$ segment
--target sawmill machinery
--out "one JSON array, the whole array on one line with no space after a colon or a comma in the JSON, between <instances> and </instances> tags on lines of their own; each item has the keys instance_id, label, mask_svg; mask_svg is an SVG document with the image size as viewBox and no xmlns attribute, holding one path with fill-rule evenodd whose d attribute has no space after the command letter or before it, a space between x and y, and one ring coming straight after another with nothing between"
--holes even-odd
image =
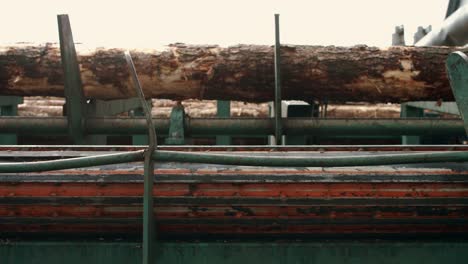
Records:
<instances>
[{"instance_id":1,"label":"sawmill machinery","mask_svg":"<svg viewBox=\"0 0 468 264\"><path fill-rule=\"evenodd\" d=\"M407 103L411 107L437 108L440 113L459 114L460 118L340 119L319 118L308 112L309 117L282 117L279 16L275 16L276 36L274 63L275 81L271 118L188 118L180 104L173 108L170 119L153 118L130 52L122 55L130 71L130 80L138 97L111 101L88 101L84 94L68 15L58 15L66 104L64 117L33 117L1 116L0 131L5 142L15 141L17 135L67 135L75 145L0 145L0 263L240 263L468 263L468 146L461 144L447 144L447 138L464 139L468 132L468 57L461 51L452 52L446 59L446 68L455 102L432 105L415 102ZM445 144L393 145L305 145L302 136L384 136L443 137ZM184 145L187 136L217 136L220 142L229 142L229 136L258 137L272 136L271 145ZM129 135L141 146L103 145L102 138L109 135ZM130 110L139 111L136 117L121 117L109 116ZM298 145L287 145L288 139Z\"/></svg>"}]
</instances>

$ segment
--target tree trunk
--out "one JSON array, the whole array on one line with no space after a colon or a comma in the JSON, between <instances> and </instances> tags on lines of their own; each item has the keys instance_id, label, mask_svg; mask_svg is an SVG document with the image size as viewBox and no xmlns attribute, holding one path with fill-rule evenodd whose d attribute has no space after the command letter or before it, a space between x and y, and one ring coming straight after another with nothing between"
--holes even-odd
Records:
<instances>
[{"instance_id":1,"label":"tree trunk","mask_svg":"<svg viewBox=\"0 0 468 264\"><path fill-rule=\"evenodd\" d=\"M445 69L445 61L449 53L458 49L446 47L393 47L386 49L363 46L346 47L296 46L283 46L281 50L282 84L283 99L317 100L335 102L398 102L424 100L453 100ZM181 100L190 98L199 99L217 99L259 102L274 100L274 88L273 46L245 45L222 48L215 46L197 46L176 44L169 46L168 50L160 52L152 50L134 50L132 53L141 82L147 97ZM63 96L63 74L61 65L59 48L54 44L34 46L19 45L0 48L0 94L7 95L38 96ZM82 80L86 98L117 99L135 96L134 90L129 77L129 72L121 49L98 49L91 52L83 50L82 45L77 45Z\"/></svg>"}]
</instances>

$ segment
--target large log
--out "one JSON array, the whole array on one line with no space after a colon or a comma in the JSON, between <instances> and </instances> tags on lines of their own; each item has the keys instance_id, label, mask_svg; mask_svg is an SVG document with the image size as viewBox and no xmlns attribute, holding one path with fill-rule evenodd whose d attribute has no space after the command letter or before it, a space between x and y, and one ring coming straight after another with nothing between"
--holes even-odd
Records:
<instances>
[{"instance_id":1,"label":"large log","mask_svg":"<svg viewBox=\"0 0 468 264\"><path fill-rule=\"evenodd\" d=\"M281 51L282 61L283 99L320 100L327 100L331 102L350 102L354 101L379 102L395 102L425 100L453 100L445 69L445 61L448 54L457 49L446 47L393 47L386 49L363 46L345 47L323 46L282 46ZM173 44L166 51L144 50L135 50L131 52L147 97L174 99L221 99L258 102L273 100L274 95L274 83L273 50L272 46L242 45L223 48L216 46L198 46L179 44ZM20 45L0 47L0 94L11 95L26 95L63 96L63 74L61 66L59 48L54 43L44 45ZM132 97L135 93L130 81L128 69L121 49L101 49L86 51L82 45L77 45L81 72L86 98L112 99Z\"/></svg>"}]
</instances>

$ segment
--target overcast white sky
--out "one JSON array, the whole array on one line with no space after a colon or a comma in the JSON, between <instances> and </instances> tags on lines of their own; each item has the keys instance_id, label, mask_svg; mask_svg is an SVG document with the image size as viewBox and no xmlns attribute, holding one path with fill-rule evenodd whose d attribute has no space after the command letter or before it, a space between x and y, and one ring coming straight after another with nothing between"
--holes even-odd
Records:
<instances>
[{"instance_id":1,"label":"overcast white sky","mask_svg":"<svg viewBox=\"0 0 468 264\"><path fill-rule=\"evenodd\" d=\"M3 1L0 19L0 43L29 42L58 42L56 14L69 13L75 41L84 43L88 47L100 46L134 48L153 48L176 42L196 44L219 44L223 46L238 44L272 44L274 40L274 13L280 13L281 29L281 42L290 44L331 45L347 46L357 44L365 44L375 46L390 46L394 27L401 24L405 26L407 44L413 44L413 34L418 26L436 25L443 20L447 6L448 0L342 0L335 1L291 0L237 0L233 1L213 0L180 0L176 1L146 0L121 1L93 0L70 1L66 0L21 0Z\"/></svg>"}]
</instances>

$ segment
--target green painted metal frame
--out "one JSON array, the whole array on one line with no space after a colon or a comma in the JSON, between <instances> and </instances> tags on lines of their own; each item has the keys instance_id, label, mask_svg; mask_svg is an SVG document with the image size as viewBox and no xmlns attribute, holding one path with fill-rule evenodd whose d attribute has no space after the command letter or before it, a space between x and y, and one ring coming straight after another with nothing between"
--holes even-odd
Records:
<instances>
[{"instance_id":1,"label":"green painted metal frame","mask_svg":"<svg viewBox=\"0 0 468 264\"><path fill-rule=\"evenodd\" d=\"M456 102L423 101L410 101L412 102L401 103L401 118L439 118L439 113L455 115L460 115L457 104ZM450 133L447 133L447 135L431 135L430 139L427 136L424 140L424 144L434 144L434 142L447 142L447 140L450 140ZM422 143L422 136L410 136L406 135L401 137L403 145L414 145ZM425 110L429 110L431 112L425 112Z\"/></svg>"},{"instance_id":2,"label":"green painted metal frame","mask_svg":"<svg viewBox=\"0 0 468 264\"><path fill-rule=\"evenodd\" d=\"M217 102L217 117L220 118L230 118L231 116L231 101L227 101L219 100ZM231 145L232 143L232 138L229 136L223 135L219 135L217 136L216 137L216 144L219 145Z\"/></svg>"},{"instance_id":3,"label":"green painted metal frame","mask_svg":"<svg viewBox=\"0 0 468 264\"><path fill-rule=\"evenodd\" d=\"M293 118L313 118L314 114L314 106L304 102L300 103L301 102L294 102L282 101L283 106L282 109L283 113L282 117ZM283 145L305 145L309 144L310 135L299 135L293 136L283 135Z\"/></svg>"},{"instance_id":4,"label":"green painted metal frame","mask_svg":"<svg viewBox=\"0 0 468 264\"><path fill-rule=\"evenodd\" d=\"M63 71L64 71L64 87L66 102L65 106L68 123L68 132L75 144L85 144L85 131L84 126L86 115L86 99L82 88L82 84L79 66L72 34L71 27L68 15L57 15L60 43L60 48Z\"/></svg>"},{"instance_id":5,"label":"green painted metal frame","mask_svg":"<svg viewBox=\"0 0 468 264\"><path fill-rule=\"evenodd\" d=\"M68 15L57 15L58 22L60 43L61 56L65 79L65 94L66 102L64 106L68 121L68 133L75 144L107 144L107 135L87 135L84 126L88 117L100 117L111 116L135 109L136 116L142 116L142 111L140 107L140 103L138 98L134 98L106 101L92 99L89 104L84 95L81 78L70 22ZM138 145L143 145L148 143L147 136L136 135L133 139L134 143Z\"/></svg>"},{"instance_id":6,"label":"green painted metal frame","mask_svg":"<svg viewBox=\"0 0 468 264\"><path fill-rule=\"evenodd\" d=\"M18 111L18 104L22 104L23 102L23 97L15 96L0 96L0 116L16 116ZM13 134L0 134L0 145L14 145L18 143L17 140L17 136L14 132Z\"/></svg>"},{"instance_id":7,"label":"green painted metal frame","mask_svg":"<svg viewBox=\"0 0 468 264\"><path fill-rule=\"evenodd\" d=\"M448 57L446 62L446 66L452 90L461 116L464 122L464 127L468 136L468 57L464 53L460 52L452 52Z\"/></svg>"},{"instance_id":8,"label":"green painted metal frame","mask_svg":"<svg viewBox=\"0 0 468 264\"><path fill-rule=\"evenodd\" d=\"M154 211L153 199L154 177L154 155L157 148L157 138L154 125L152 121L151 109L146 101L134 64L129 51L125 52L125 58L127 62L135 88L141 103L141 106L144 112L146 118L148 134L149 144L144 154L144 184L143 207L143 250L142 263L145 264L154 263L154 246L155 234Z\"/></svg>"},{"instance_id":9,"label":"green painted metal frame","mask_svg":"<svg viewBox=\"0 0 468 264\"><path fill-rule=\"evenodd\" d=\"M459 119L434 119L430 118L418 119L323 119L298 118L283 118L284 135L313 135L317 136L358 135L450 135L456 136L465 134L463 120ZM186 135L195 136L236 135L255 136L265 136L274 134L274 119L270 118L189 118L185 118ZM67 119L62 117L1 117L0 122L0 133L15 133L25 135L67 135ZM125 135L146 134L145 118L123 118L117 117L95 118L89 117L85 126L87 134ZM156 128L156 132L161 135L167 135L170 124L169 119L153 118Z\"/></svg>"},{"instance_id":10,"label":"green painted metal frame","mask_svg":"<svg viewBox=\"0 0 468 264\"><path fill-rule=\"evenodd\" d=\"M160 242L155 250L157 256L152 263L164 264L169 263L194 263L253 264L264 263L281 264L288 263L307 264L311 263L384 264L433 264L448 263L452 264L465 263L468 256L468 242L451 242L393 241L389 242L375 241L366 241L291 242L285 241L282 242ZM10 242L0 244L0 256L3 264L55 264L110 263L115 264L142 263L142 257L140 244L131 242L57 242L35 241L33 242Z\"/></svg>"},{"instance_id":11,"label":"green painted metal frame","mask_svg":"<svg viewBox=\"0 0 468 264\"><path fill-rule=\"evenodd\" d=\"M419 108L411 106L405 103L401 103L401 111L400 116L403 118L419 118L424 117L424 109ZM404 135L406 136L402 136L402 144L405 145L414 145L421 144L421 137L419 136L412 136Z\"/></svg>"},{"instance_id":12,"label":"green painted metal frame","mask_svg":"<svg viewBox=\"0 0 468 264\"><path fill-rule=\"evenodd\" d=\"M168 136L165 140L165 144L170 145L184 145L185 143L185 113L184 108L182 104L176 104L172 109L170 116L170 124L169 129Z\"/></svg>"},{"instance_id":13,"label":"green painted metal frame","mask_svg":"<svg viewBox=\"0 0 468 264\"><path fill-rule=\"evenodd\" d=\"M154 161L170 161L259 166L318 166L322 167L333 166L361 166L395 164L468 161L468 151L403 154L392 154L368 156L304 158L292 157L265 157L192 153L156 150L157 144L155 130L148 105L147 106L130 54L126 56L132 72L132 77L145 113L150 144L147 150L62 160L19 163L0 163L0 172L38 171L92 166L145 160L144 179L143 248L142 255L137 243L83 243L59 242L55 243L27 242L0 245L0 255L15 263L38 261L43 257L49 258L47 263L53 263L50 258L58 256L53 262L66 260L81 262L108 261L112 263L141 261L146 264L158 262L165 263L183 262L200 263L222 262L227 263L256 263L260 262L279 263L291 262L300 263L310 263L312 257L316 261L330 263L344 261L351 263L363 263L363 257L370 256L368 261L386 263L394 263L397 255L402 262L413 263L438 263L434 260L454 263L465 261L468 254L468 243L422 243L408 244L388 243L381 248L377 247L375 253L369 253L369 248L375 247L379 243L355 243L350 244L330 243L174 243L162 244L156 248L153 242L154 238L153 199L152 194L154 180ZM79 143L83 142L86 130L83 119L86 115L82 92L78 66L68 16L58 16L62 58L65 74L68 120L69 130L75 142ZM467 86L468 75L465 71L467 58L464 54L452 54L447 61L452 87L467 130L468 92ZM276 42L275 47L275 74L276 78L275 93L275 133L277 144L282 135L281 114L281 92L279 82L279 16L275 15ZM99 250L107 246L104 260ZM183 115L177 123L184 122ZM460 56L463 60L463 68L461 68ZM34 251L33 255L26 253ZM84 260L88 256L93 258ZM130 260L123 257L130 256Z\"/></svg>"},{"instance_id":14,"label":"green painted metal frame","mask_svg":"<svg viewBox=\"0 0 468 264\"><path fill-rule=\"evenodd\" d=\"M413 102L408 102L404 104L411 107L412 107L429 110L441 113L445 113L455 115L460 115L460 113L456 104L456 102L448 102L426 101L415 101Z\"/></svg>"},{"instance_id":15,"label":"green painted metal frame","mask_svg":"<svg viewBox=\"0 0 468 264\"><path fill-rule=\"evenodd\" d=\"M275 145L282 145L282 139L283 131L281 114L282 112L282 108L281 77L281 50L280 37L279 18L279 14L274 14L275 22L275 47L274 51L275 87L274 114L275 122L275 134L274 132L275 140Z\"/></svg>"},{"instance_id":16,"label":"green painted metal frame","mask_svg":"<svg viewBox=\"0 0 468 264\"><path fill-rule=\"evenodd\" d=\"M0 96L0 107L7 106L16 106L23 103L23 97L17 96Z\"/></svg>"}]
</instances>

